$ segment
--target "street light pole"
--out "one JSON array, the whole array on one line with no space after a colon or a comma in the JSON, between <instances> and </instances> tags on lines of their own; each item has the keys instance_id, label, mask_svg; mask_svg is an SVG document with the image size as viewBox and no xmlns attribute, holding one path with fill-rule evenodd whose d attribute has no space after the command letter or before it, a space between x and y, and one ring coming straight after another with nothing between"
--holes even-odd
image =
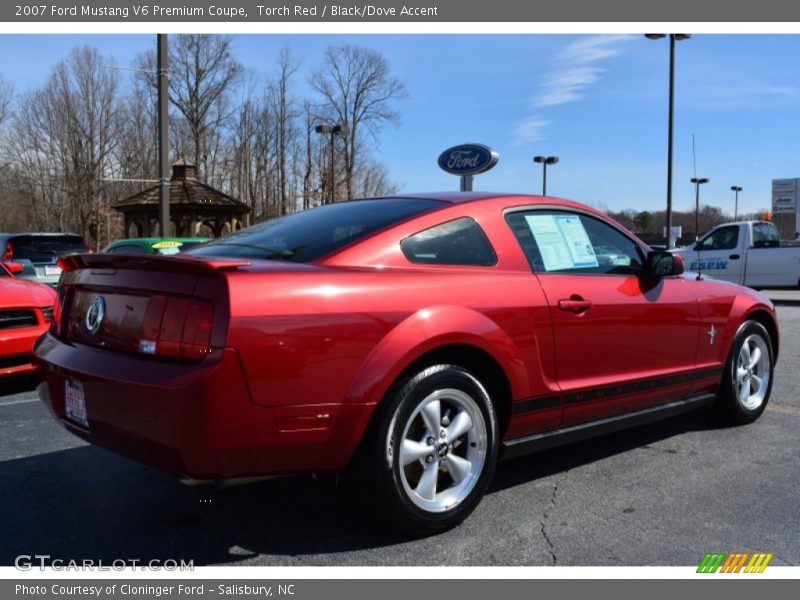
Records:
<instances>
[{"instance_id":1,"label":"street light pole","mask_svg":"<svg viewBox=\"0 0 800 600\"><path fill-rule=\"evenodd\" d=\"M738 186L731 186L731 190L735 192L735 204L734 221L736 221L738 217L738 193L742 191L743 189L742 187Z\"/></svg>"},{"instance_id":2,"label":"street light pole","mask_svg":"<svg viewBox=\"0 0 800 600\"><path fill-rule=\"evenodd\" d=\"M667 174L667 196L666 219L666 242L667 248L671 248L672 212L672 182L673 158L674 103L675 56L675 43L690 38L690 34L669 34L669 54L670 58L669 63L669 92L668 115L668 151ZM667 34L644 34L648 39L655 40L667 37Z\"/></svg>"},{"instance_id":3,"label":"street light pole","mask_svg":"<svg viewBox=\"0 0 800 600\"><path fill-rule=\"evenodd\" d=\"M700 185L705 184L709 182L709 178L691 178L691 182L695 184L696 190L696 237L695 242L699 241L699 193Z\"/></svg>"},{"instance_id":4,"label":"street light pole","mask_svg":"<svg viewBox=\"0 0 800 600\"><path fill-rule=\"evenodd\" d=\"M330 198L328 203L334 203L336 196L336 187L334 170L335 160L335 147L334 143L336 135L343 137L349 135L349 127L345 124L339 124L335 125L317 125L314 130L320 134L330 134L330 176L331 180L330 191ZM323 204L325 203L323 199Z\"/></svg>"},{"instance_id":5,"label":"street light pole","mask_svg":"<svg viewBox=\"0 0 800 600\"><path fill-rule=\"evenodd\" d=\"M169 151L168 136L169 132L168 111L168 43L166 34L157 34L157 74L158 118L158 151L159 205L159 217L160 237L169 237L170 211L169 200L170 182L168 177L169 169ZM145 230L150 231L149 218Z\"/></svg>"},{"instance_id":6,"label":"street light pole","mask_svg":"<svg viewBox=\"0 0 800 600\"><path fill-rule=\"evenodd\" d=\"M554 165L559 162L559 158L555 156L535 156L533 159L534 163L541 163L543 166L543 174L542 191L542 195L545 196L547 192L546 193L547 179L547 165Z\"/></svg>"}]
</instances>

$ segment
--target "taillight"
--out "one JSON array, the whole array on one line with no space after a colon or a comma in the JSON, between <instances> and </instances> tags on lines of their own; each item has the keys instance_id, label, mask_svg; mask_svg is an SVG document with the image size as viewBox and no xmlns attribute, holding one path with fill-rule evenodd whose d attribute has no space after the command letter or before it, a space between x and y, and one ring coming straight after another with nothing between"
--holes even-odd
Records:
<instances>
[{"instance_id":1,"label":"taillight","mask_svg":"<svg viewBox=\"0 0 800 600\"><path fill-rule=\"evenodd\" d=\"M50 332L59 337L62 333L62 320L64 312L64 305L67 294L66 292L66 288L60 287L57 292L57 297L52 310L52 318L50 324Z\"/></svg>"},{"instance_id":2,"label":"taillight","mask_svg":"<svg viewBox=\"0 0 800 600\"><path fill-rule=\"evenodd\" d=\"M200 359L211 352L211 332L213 325L213 305L208 301L178 297L168 297L161 295L155 295L150 298L141 328L138 349L140 353L183 358Z\"/></svg>"},{"instance_id":3,"label":"taillight","mask_svg":"<svg viewBox=\"0 0 800 600\"><path fill-rule=\"evenodd\" d=\"M13 259L14 251L13 243L11 242L7 242L6 244L5 251L3 257L3 261L8 261Z\"/></svg>"}]
</instances>

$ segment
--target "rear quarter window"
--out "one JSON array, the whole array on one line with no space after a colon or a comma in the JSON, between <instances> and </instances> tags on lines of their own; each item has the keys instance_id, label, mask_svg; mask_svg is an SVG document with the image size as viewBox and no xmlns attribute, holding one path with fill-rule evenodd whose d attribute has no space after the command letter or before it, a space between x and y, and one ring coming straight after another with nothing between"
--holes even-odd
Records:
<instances>
[{"instance_id":1,"label":"rear quarter window","mask_svg":"<svg viewBox=\"0 0 800 600\"><path fill-rule=\"evenodd\" d=\"M401 250L409 261L416 264L476 266L494 266L497 261L496 255L484 232L474 220L468 217L464 217L434 226L410 236L401 241Z\"/></svg>"}]
</instances>

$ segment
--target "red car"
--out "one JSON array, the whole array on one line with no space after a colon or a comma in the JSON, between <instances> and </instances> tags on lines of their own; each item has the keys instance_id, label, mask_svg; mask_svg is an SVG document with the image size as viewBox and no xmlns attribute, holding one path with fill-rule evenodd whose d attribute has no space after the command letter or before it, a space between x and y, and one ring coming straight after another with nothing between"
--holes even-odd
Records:
<instances>
[{"instance_id":1,"label":"red car","mask_svg":"<svg viewBox=\"0 0 800 600\"><path fill-rule=\"evenodd\" d=\"M711 405L740 424L757 419L768 402L778 350L778 329L774 307L763 295L740 286L684 274L680 256L653 251L602 213L575 202L536 196L460 193L359 200L326 206L256 225L177 257L81 254L61 259L65 270L51 332L38 343L37 353L47 367L41 396L70 431L89 441L188 479L207 480L298 472L349 471L373 487L371 500L407 527L434 530L454 525L474 509L488 486L497 460Z\"/></svg>"},{"instance_id":2,"label":"red car","mask_svg":"<svg viewBox=\"0 0 800 600\"><path fill-rule=\"evenodd\" d=\"M9 375L32 373L38 368L33 351L34 341L47 331L51 320L56 294L52 288L33 282L15 278L14 274L22 271L22 266L14 263L0 263L0 378Z\"/></svg>"}]
</instances>

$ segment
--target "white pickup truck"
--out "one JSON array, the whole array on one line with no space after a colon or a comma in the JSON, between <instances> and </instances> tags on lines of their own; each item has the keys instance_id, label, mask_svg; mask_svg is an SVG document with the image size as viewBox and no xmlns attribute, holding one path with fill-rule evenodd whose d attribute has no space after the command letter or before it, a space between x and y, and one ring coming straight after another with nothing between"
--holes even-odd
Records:
<instances>
[{"instance_id":1,"label":"white pickup truck","mask_svg":"<svg viewBox=\"0 0 800 600\"><path fill-rule=\"evenodd\" d=\"M797 288L800 284L800 245L790 245L781 242L777 228L770 221L747 221L719 225L702 236L696 245L672 250L683 257L686 269L694 272L699 271L716 279L725 280L755 288Z\"/></svg>"}]
</instances>

